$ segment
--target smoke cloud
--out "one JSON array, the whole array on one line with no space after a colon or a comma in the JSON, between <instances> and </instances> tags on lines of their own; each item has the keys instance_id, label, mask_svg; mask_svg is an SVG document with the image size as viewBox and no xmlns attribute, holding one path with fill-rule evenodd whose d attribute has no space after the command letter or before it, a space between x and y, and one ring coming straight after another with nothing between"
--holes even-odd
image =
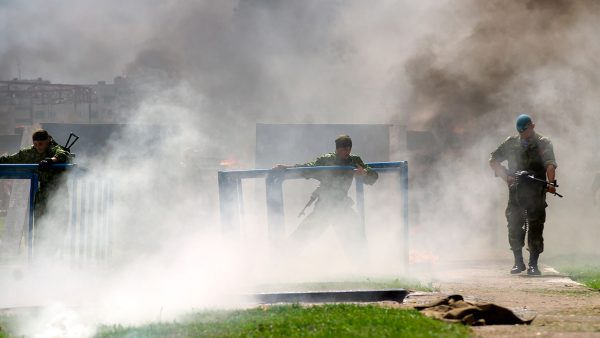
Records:
<instances>
[{"instance_id":1,"label":"smoke cloud","mask_svg":"<svg viewBox=\"0 0 600 338\"><path fill-rule=\"evenodd\" d=\"M507 136L515 133L513 122L518 113L530 113L537 124L537 130L553 140L559 167L559 181L568 196L563 201L548 197L550 206L546 235L548 252L567 252L575 248L592 250L593 244L586 241L583 234L596 233L589 185L599 164L591 149L597 146L598 115L593 105L598 87L593 55L599 46L592 37L599 11L598 4L581 1L539 1L509 2L493 1L489 2L464 2L464 6L443 8L448 25L421 41L421 47L406 61L406 74L411 85L412 95L400 105L412 112L409 125L433 131L443 146L440 166L449 169L440 171L440 185L454 187L451 197L444 193L434 205L437 212L432 215L438 225L454 210L477 215L469 223L462 217L456 219L457 227L466 226L492 230L489 225L491 214L502 215L499 207L505 203L506 195L498 187L493 189L482 160ZM564 238L572 235L578 238L566 244ZM570 210L580 210L580 217L564 211ZM572 223L576 223L582 227L573 234ZM473 191L474 182L487 182ZM446 209L456 202L457 195L460 202L451 210ZM493 223L504 224L503 217Z\"/></svg>"}]
</instances>

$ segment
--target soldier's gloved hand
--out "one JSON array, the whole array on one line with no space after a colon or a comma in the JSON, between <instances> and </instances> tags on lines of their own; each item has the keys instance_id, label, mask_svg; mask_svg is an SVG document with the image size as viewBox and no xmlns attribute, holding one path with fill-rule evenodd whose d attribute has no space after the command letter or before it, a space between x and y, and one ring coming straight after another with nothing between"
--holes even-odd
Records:
<instances>
[{"instance_id":1,"label":"soldier's gloved hand","mask_svg":"<svg viewBox=\"0 0 600 338\"><path fill-rule=\"evenodd\" d=\"M38 165L40 170L45 171L50 170L52 169L53 161L51 158L47 158L41 161L40 161Z\"/></svg>"},{"instance_id":2,"label":"soldier's gloved hand","mask_svg":"<svg viewBox=\"0 0 600 338\"><path fill-rule=\"evenodd\" d=\"M367 174L366 170L362 167L361 166L357 166L355 170L354 168L354 175L357 176L365 176Z\"/></svg>"}]
</instances>

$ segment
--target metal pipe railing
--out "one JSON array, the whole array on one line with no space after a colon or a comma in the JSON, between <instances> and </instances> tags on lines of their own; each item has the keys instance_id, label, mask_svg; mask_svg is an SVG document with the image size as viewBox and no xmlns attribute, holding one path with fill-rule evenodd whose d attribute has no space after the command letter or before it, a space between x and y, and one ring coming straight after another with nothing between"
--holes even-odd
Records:
<instances>
[{"instance_id":1,"label":"metal pipe railing","mask_svg":"<svg viewBox=\"0 0 600 338\"><path fill-rule=\"evenodd\" d=\"M111 253L110 247L111 243L112 225L110 214L112 206L112 183L108 179L95 177L94 181L98 180L97 184L84 178L85 169L80 168L75 164L66 164L54 164L52 168L68 170L68 184L71 201L65 205L70 205L71 210L69 232L70 238L68 251L73 259L77 256L80 260L89 259L93 256L100 259L108 258ZM0 164L0 179L25 179L30 180L28 223L27 240L27 255L29 260L33 259L35 243L33 234L35 233L35 197L39 188L39 164Z\"/></svg>"},{"instance_id":2,"label":"metal pipe railing","mask_svg":"<svg viewBox=\"0 0 600 338\"><path fill-rule=\"evenodd\" d=\"M0 164L0 175L5 171L39 171L39 164ZM66 163L57 163L52 165L52 168L59 169L71 169L77 166L76 164Z\"/></svg>"},{"instance_id":3,"label":"metal pipe railing","mask_svg":"<svg viewBox=\"0 0 600 338\"><path fill-rule=\"evenodd\" d=\"M284 169L262 169L219 171L218 174L221 221L223 230L230 235L239 235L241 222L243 216L242 179L265 178L268 228L272 244L281 240L284 233L283 196L282 185L284 180L291 179L306 178L302 174L313 171L345 171L357 169L352 166L317 166L313 167L292 167ZM366 164L378 173L399 173L399 188L402 194L402 203L401 208L403 227L402 233L404 250L403 255L403 262L408 268L408 237L409 233L408 218L408 161L398 161L396 162L371 162ZM356 203L363 226L365 221L364 198L364 189L363 182L360 178L355 181L357 199Z\"/></svg>"}]
</instances>

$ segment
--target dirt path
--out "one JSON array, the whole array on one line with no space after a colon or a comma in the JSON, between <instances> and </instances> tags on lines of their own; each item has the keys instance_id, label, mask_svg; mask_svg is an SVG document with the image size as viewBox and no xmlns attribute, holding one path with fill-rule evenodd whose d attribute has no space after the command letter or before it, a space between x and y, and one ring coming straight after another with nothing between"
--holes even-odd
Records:
<instances>
[{"instance_id":1,"label":"dirt path","mask_svg":"<svg viewBox=\"0 0 600 338\"><path fill-rule=\"evenodd\" d=\"M508 271L512 262L507 260L493 260L440 264L439 283L434 283L439 286L441 294L461 294L469 302L491 302L510 309L523 319L535 318L531 325L492 325L472 328L478 337L600 337L600 292L592 290L575 282L545 264L539 265L544 276L536 277L529 277L524 273L520 275L510 275ZM420 302L425 300L426 296L421 299L417 296L408 302Z\"/></svg>"}]
</instances>

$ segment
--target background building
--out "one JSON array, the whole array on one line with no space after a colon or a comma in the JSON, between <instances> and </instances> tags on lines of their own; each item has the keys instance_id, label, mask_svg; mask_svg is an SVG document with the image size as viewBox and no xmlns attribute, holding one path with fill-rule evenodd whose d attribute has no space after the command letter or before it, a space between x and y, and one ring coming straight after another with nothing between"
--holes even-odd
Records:
<instances>
[{"instance_id":1,"label":"background building","mask_svg":"<svg viewBox=\"0 0 600 338\"><path fill-rule=\"evenodd\" d=\"M22 126L38 126L44 123L120 123L125 121L126 113L135 102L134 93L127 79L118 76L111 85L103 81L90 85L54 84L47 80L40 79L34 80L24 80L14 79L10 81L0 81L0 135L6 135L15 134L15 128Z\"/></svg>"}]
</instances>

